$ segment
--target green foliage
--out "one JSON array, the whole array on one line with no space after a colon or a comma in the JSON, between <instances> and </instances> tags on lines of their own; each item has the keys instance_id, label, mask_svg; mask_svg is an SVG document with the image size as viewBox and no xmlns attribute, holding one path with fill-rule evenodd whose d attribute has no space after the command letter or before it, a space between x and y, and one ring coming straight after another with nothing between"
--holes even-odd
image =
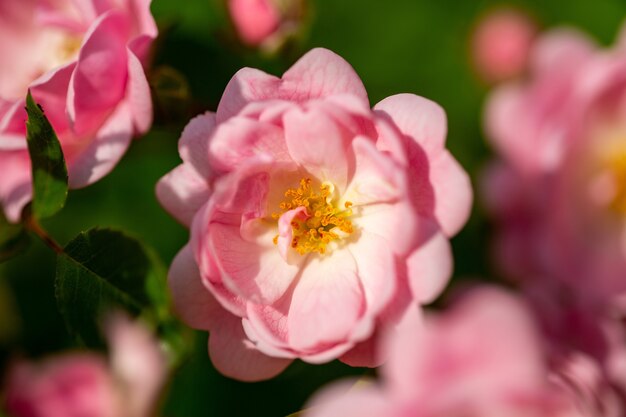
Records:
<instances>
[{"instance_id":1,"label":"green foliage","mask_svg":"<svg viewBox=\"0 0 626 417\"><path fill-rule=\"evenodd\" d=\"M98 347L103 345L100 329L102 321L111 310L120 309L133 316L143 315L149 322L156 323L167 319L168 313L165 279L165 268L151 250L144 248L140 242L117 231L97 228L80 234L67 244L63 253L58 254L56 277L56 295L58 307L67 325L69 331L87 346Z\"/></svg>"},{"instance_id":2,"label":"green foliage","mask_svg":"<svg viewBox=\"0 0 626 417\"><path fill-rule=\"evenodd\" d=\"M26 110L28 115L27 128L27 136L28 148L32 164L33 190L33 197L31 207L32 215L37 219L51 217L64 207L68 190L68 174L61 146L53 129L40 106L35 103L29 91L26 101Z\"/></svg>"},{"instance_id":3,"label":"green foliage","mask_svg":"<svg viewBox=\"0 0 626 417\"><path fill-rule=\"evenodd\" d=\"M30 240L26 232L22 226L9 223L0 211L0 263L18 254L28 246Z\"/></svg>"}]
</instances>

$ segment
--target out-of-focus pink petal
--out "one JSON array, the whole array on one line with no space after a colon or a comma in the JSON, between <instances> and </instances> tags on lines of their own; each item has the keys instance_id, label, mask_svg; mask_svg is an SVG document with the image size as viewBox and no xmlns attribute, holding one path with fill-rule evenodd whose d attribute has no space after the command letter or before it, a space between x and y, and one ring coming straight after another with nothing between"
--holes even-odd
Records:
<instances>
[{"instance_id":1,"label":"out-of-focus pink petal","mask_svg":"<svg viewBox=\"0 0 626 417\"><path fill-rule=\"evenodd\" d=\"M126 40L128 36L129 23L125 16L119 12L111 11L100 16L87 35L80 52L77 65L72 78L68 98L68 111L73 123L74 129L78 135L88 133L94 130L125 95L128 69Z\"/></svg>"},{"instance_id":2,"label":"out-of-focus pink petal","mask_svg":"<svg viewBox=\"0 0 626 417\"><path fill-rule=\"evenodd\" d=\"M127 90L126 94L133 117L134 132L137 134L143 134L147 132L152 124L153 118L153 114L152 103L149 85L141 63L137 57L129 50L127 55L128 57L128 73Z\"/></svg>"},{"instance_id":3,"label":"out-of-focus pink petal","mask_svg":"<svg viewBox=\"0 0 626 417\"><path fill-rule=\"evenodd\" d=\"M218 264L221 271L224 284L233 291L256 303L270 304L281 297L299 272L300 265L286 263L272 242L272 237L268 235L266 244L258 242L249 242L241 238L239 227L214 223L209 228L209 234Z\"/></svg>"},{"instance_id":4,"label":"out-of-focus pink petal","mask_svg":"<svg viewBox=\"0 0 626 417\"><path fill-rule=\"evenodd\" d=\"M131 323L127 317L117 316L108 324L107 335L110 344L111 366L114 374L123 384L123 388L128 393L124 407L130 416L146 416L155 411L159 393L164 384L167 371L167 361L164 352L159 348L159 343L153 335L139 323Z\"/></svg>"},{"instance_id":5,"label":"out-of-focus pink petal","mask_svg":"<svg viewBox=\"0 0 626 417\"><path fill-rule=\"evenodd\" d=\"M279 11L273 1L269 0L229 0L228 3L229 12L240 38L248 45L259 45L277 30L279 26L281 17Z\"/></svg>"},{"instance_id":6,"label":"out-of-focus pink petal","mask_svg":"<svg viewBox=\"0 0 626 417\"><path fill-rule=\"evenodd\" d=\"M248 68L241 69L231 80L225 90L217 110L217 121L221 122L237 113L249 102L273 99L286 99L291 101L300 102L310 99L327 97L332 95L348 93L360 98L367 103L367 94L360 79L353 69L345 60L329 50L321 48L315 48L302 57L283 75L282 79L269 75L261 71Z\"/></svg>"},{"instance_id":7,"label":"out-of-focus pink petal","mask_svg":"<svg viewBox=\"0 0 626 417\"><path fill-rule=\"evenodd\" d=\"M451 247L447 237L439 230L437 225L423 218L420 224L422 235L428 234L426 240L406 258L408 280L414 299L420 303L427 304L433 301L444 289L452 275L453 265L453 260ZM424 231L425 228L430 230Z\"/></svg>"},{"instance_id":8,"label":"out-of-focus pink petal","mask_svg":"<svg viewBox=\"0 0 626 417\"><path fill-rule=\"evenodd\" d=\"M121 102L114 112L110 115L97 132L95 137L88 147L79 153L73 161L68 161L69 183L70 188L80 188L88 185L100 179L111 171L123 156L131 142L133 129L130 110L126 102Z\"/></svg>"},{"instance_id":9,"label":"out-of-focus pink petal","mask_svg":"<svg viewBox=\"0 0 626 417\"><path fill-rule=\"evenodd\" d=\"M573 70L578 68L583 62L587 61L591 54L595 52L597 47L593 41L583 33L573 28L559 28L553 30L542 36L537 40L536 45L533 49L531 57L534 72L540 73L547 71Z\"/></svg>"},{"instance_id":10,"label":"out-of-focus pink petal","mask_svg":"<svg viewBox=\"0 0 626 417\"><path fill-rule=\"evenodd\" d=\"M433 185L435 200L434 214L446 235L451 236L455 235L465 224L469 218L472 205L473 196L471 183L467 173L446 149L436 157L430 160L431 164L430 169L430 180Z\"/></svg>"},{"instance_id":11,"label":"out-of-focus pink petal","mask_svg":"<svg viewBox=\"0 0 626 417\"><path fill-rule=\"evenodd\" d=\"M168 212L180 222L189 227L191 224L194 216L204 204L208 201L210 194L210 190L206 179L199 176L193 168L187 164L181 164L173 170L160 179L156 187L156 194L159 201Z\"/></svg>"},{"instance_id":12,"label":"out-of-focus pink petal","mask_svg":"<svg viewBox=\"0 0 626 417\"><path fill-rule=\"evenodd\" d=\"M399 94L386 98L374 106L374 110L382 112L389 116L402 133L418 143L426 152L431 157L436 156L443 148L445 143L447 131L447 120L445 112L437 103L419 96L411 94Z\"/></svg>"},{"instance_id":13,"label":"out-of-focus pink petal","mask_svg":"<svg viewBox=\"0 0 626 417\"><path fill-rule=\"evenodd\" d=\"M359 386L362 382L356 381L346 381L335 384L319 393L311 400L305 409L303 417L404 417L408 415L396 410L394 404L384 395L382 391L373 386L368 386L364 383L366 386Z\"/></svg>"},{"instance_id":14,"label":"out-of-focus pink petal","mask_svg":"<svg viewBox=\"0 0 626 417\"><path fill-rule=\"evenodd\" d=\"M2 168L2 176L0 179L0 201L4 209L5 214L8 220L13 223L19 222L23 208L32 197L31 174L31 165L29 155L27 151L19 150L21 151L4 151L0 152L0 165Z\"/></svg>"},{"instance_id":15,"label":"out-of-focus pink petal","mask_svg":"<svg viewBox=\"0 0 626 417\"><path fill-rule=\"evenodd\" d=\"M252 382L271 378L279 374L292 362L288 359L273 358L260 353L247 338L242 327L241 319L234 316L226 316L217 323L210 333L208 347L211 360L216 369L226 376L243 381Z\"/></svg>"},{"instance_id":16,"label":"out-of-focus pink petal","mask_svg":"<svg viewBox=\"0 0 626 417\"><path fill-rule=\"evenodd\" d=\"M204 330L210 330L220 318L228 314L204 285L200 276L190 245L185 245L172 261L168 276L168 283L172 296L175 309L179 317L191 327Z\"/></svg>"},{"instance_id":17,"label":"out-of-focus pink petal","mask_svg":"<svg viewBox=\"0 0 626 417\"><path fill-rule=\"evenodd\" d=\"M479 74L485 81L496 82L519 75L526 69L530 52L536 32L536 26L529 16L522 11L510 8L504 8L486 14L478 23L472 38L472 58Z\"/></svg>"},{"instance_id":18,"label":"out-of-focus pink petal","mask_svg":"<svg viewBox=\"0 0 626 417\"><path fill-rule=\"evenodd\" d=\"M340 126L332 120L328 114L318 110L305 111L298 109L293 109L285 114L284 121L285 138L289 152L294 161L301 165L321 182L330 181L341 190L345 189L348 180L349 162L347 153L348 139L341 130Z\"/></svg>"},{"instance_id":19,"label":"out-of-focus pink petal","mask_svg":"<svg viewBox=\"0 0 626 417\"><path fill-rule=\"evenodd\" d=\"M53 127L57 135L60 136L68 130L69 124L65 106L66 96L72 75L76 67L76 63L72 62L53 71L48 72L31 84L30 89L33 98L38 104L42 106L46 116Z\"/></svg>"},{"instance_id":20,"label":"out-of-focus pink petal","mask_svg":"<svg viewBox=\"0 0 626 417\"><path fill-rule=\"evenodd\" d=\"M323 257L312 257L303 269L298 284L294 290L288 321L290 345L301 351L314 351L329 347L346 339L365 310L365 298L358 278L357 266L353 257L349 251L343 250L335 250L331 253Z\"/></svg>"}]
</instances>

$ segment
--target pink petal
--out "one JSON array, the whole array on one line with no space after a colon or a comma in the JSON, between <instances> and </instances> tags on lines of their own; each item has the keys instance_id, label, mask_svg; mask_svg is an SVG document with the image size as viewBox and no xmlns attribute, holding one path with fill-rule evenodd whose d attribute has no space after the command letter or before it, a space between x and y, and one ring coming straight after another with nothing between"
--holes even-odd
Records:
<instances>
[{"instance_id":1,"label":"pink petal","mask_svg":"<svg viewBox=\"0 0 626 417\"><path fill-rule=\"evenodd\" d=\"M81 153L77 155L74 161L68 162L69 180L69 188L81 188L93 183L109 173L119 161L126 151L131 142L133 129L130 110L126 102L122 102L99 129L91 143Z\"/></svg>"},{"instance_id":2,"label":"pink petal","mask_svg":"<svg viewBox=\"0 0 626 417\"><path fill-rule=\"evenodd\" d=\"M273 76L259 70L250 68L243 68L234 75L226 87L218 106L216 113L216 118L219 124L236 115L249 103L279 98L278 92L280 87L281 81L278 77Z\"/></svg>"},{"instance_id":3,"label":"pink petal","mask_svg":"<svg viewBox=\"0 0 626 417\"><path fill-rule=\"evenodd\" d=\"M386 244L395 254L404 256L413 250L418 242L419 236L419 217L413 205L408 201L405 200L394 203L369 204L355 208L354 211L353 222L355 226L363 230L381 237L387 242Z\"/></svg>"},{"instance_id":4,"label":"pink petal","mask_svg":"<svg viewBox=\"0 0 626 417\"><path fill-rule=\"evenodd\" d=\"M215 259L222 274L222 281L232 291L255 303L271 304L283 295L300 270L299 264L304 258L298 259L296 264L289 264L284 261L277 249L273 244L271 235L263 236L268 242L250 242L242 238L238 226L227 225L215 223L210 225L208 231L211 244L215 255Z\"/></svg>"},{"instance_id":5,"label":"pink petal","mask_svg":"<svg viewBox=\"0 0 626 417\"><path fill-rule=\"evenodd\" d=\"M595 43L585 34L579 30L568 28L557 28L538 38L531 52L531 58L533 69L536 73L565 71L569 72L577 70L582 63L586 62L597 49Z\"/></svg>"},{"instance_id":6,"label":"pink petal","mask_svg":"<svg viewBox=\"0 0 626 417\"><path fill-rule=\"evenodd\" d=\"M447 236L454 236L465 225L470 215L473 197L471 183L468 174L452 156L448 151L444 151L435 158L431 160L430 173L430 180L433 185L435 200L434 215L439 222L443 230Z\"/></svg>"},{"instance_id":7,"label":"pink petal","mask_svg":"<svg viewBox=\"0 0 626 417\"><path fill-rule=\"evenodd\" d=\"M160 179L156 187L156 194L159 201L164 208L175 218L180 222L188 227L191 225L194 216L199 210L208 200L210 196L210 190L206 179L199 176L197 172L189 164L181 164L173 170Z\"/></svg>"},{"instance_id":8,"label":"pink petal","mask_svg":"<svg viewBox=\"0 0 626 417\"><path fill-rule=\"evenodd\" d=\"M408 415L396 410L394 411L395 406L389 400L385 393L370 382L371 386L359 386L361 381L347 381L336 383L316 394L306 408L303 417L399 417Z\"/></svg>"},{"instance_id":9,"label":"pink petal","mask_svg":"<svg viewBox=\"0 0 626 417\"><path fill-rule=\"evenodd\" d=\"M129 27L128 20L119 12L110 11L100 16L88 34L81 48L76 69L73 75L68 96L68 110L74 125L74 130L79 134L88 133L97 128L103 117L121 101L125 94L128 71L126 40L128 36Z\"/></svg>"},{"instance_id":10,"label":"pink petal","mask_svg":"<svg viewBox=\"0 0 626 417\"><path fill-rule=\"evenodd\" d=\"M183 161L191 165L201 177L210 178L211 170L208 158L208 149L210 138L215 128L215 113L208 112L201 115L194 117L185 127L178 144L179 153Z\"/></svg>"},{"instance_id":11,"label":"pink petal","mask_svg":"<svg viewBox=\"0 0 626 417\"><path fill-rule=\"evenodd\" d=\"M384 361L378 351L378 345L380 341L378 336L376 333L368 339L362 342L358 343L350 350L339 358L340 361L352 367L367 367L372 368L380 366Z\"/></svg>"},{"instance_id":12,"label":"pink petal","mask_svg":"<svg viewBox=\"0 0 626 417\"><path fill-rule=\"evenodd\" d=\"M2 168L2 174L0 177L0 201L4 210L5 215L10 222L15 223L19 222L23 207L32 199L31 174L31 165L29 155L27 151L2 151L0 154L0 165Z\"/></svg>"},{"instance_id":13,"label":"pink petal","mask_svg":"<svg viewBox=\"0 0 626 417\"><path fill-rule=\"evenodd\" d=\"M293 101L303 101L315 98L324 98L332 95L345 94L351 94L361 99L364 103L368 103L367 93L361 80L350 64L341 57L328 49L320 48L314 48L297 61L282 77L283 83L281 87L281 98L287 98Z\"/></svg>"},{"instance_id":14,"label":"pink petal","mask_svg":"<svg viewBox=\"0 0 626 417\"><path fill-rule=\"evenodd\" d=\"M145 134L149 129L152 123L153 117L152 101L150 90L147 79L140 61L129 49L127 53L128 59L128 78L126 95L128 100L133 117L134 132L137 134Z\"/></svg>"},{"instance_id":15,"label":"pink petal","mask_svg":"<svg viewBox=\"0 0 626 417\"><path fill-rule=\"evenodd\" d=\"M30 89L34 100L41 105L47 117L61 141L64 133L69 129L69 121L66 112L66 105L67 93L72 75L76 67L76 63L73 62L69 64L47 73L31 84Z\"/></svg>"},{"instance_id":16,"label":"pink petal","mask_svg":"<svg viewBox=\"0 0 626 417\"><path fill-rule=\"evenodd\" d=\"M430 235L422 244L407 257L407 273L409 285L413 294L414 299L421 304L427 304L433 301L444 289L452 275L453 267L453 260L451 247L448 238L438 229L437 225L423 218L419 225L423 229L430 229L429 231L421 230L422 235Z\"/></svg>"},{"instance_id":17,"label":"pink petal","mask_svg":"<svg viewBox=\"0 0 626 417\"><path fill-rule=\"evenodd\" d=\"M395 258L386 239L363 230L358 232L359 234L356 241L349 243L344 250L349 250L355 260L359 278L365 298L366 308L366 315L373 317L377 316L386 306L395 292L396 284Z\"/></svg>"},{"instance_id":18,"label":"pink petal","mask_svg":"<svg viewBox=\"0 0 626 417\"><path fill-rule=\"evenodd\" d=\"M355 157L356 170L346 192L344 194L343 199L352 202L354 206L381 203L395 202L407 195L405 170L396 164L391 158L379 151L371 141L363 137L355 137L352 144Z\"/></svg>"},{"instance_id":19,"label":"pink petal","mask_svg":"<svg viewBox=\"0 0 626 417\"><path fill-rule=\"evenodd\" d=\"M283 99L296 102L302 102L310 99L326 97L332 95L348 93L360 98L364 102L368 102L366 90L355 71L345 60L329 50L321 48L316 48L307 53L287 71L281 79L267 74L261 71L248 68L241 69L231 80L225 90L217 110L217 121L221 122L237 114L250 102L274 99Z\"/></svg>"},{"instance_id":20,"label":"pink petal","mask_svg":"<svg viewBox=\"0 0 626 417\"><path fill-rule=\"evenodd\" d=\"M296 217L303 220L311 216L307 216L307 209L301 206L297 208L286 212L280 216L278 224L278 239L277 248L281 256L285 262L293 263L293 258L300 255L292 249L293 233L292 223Z\"/></svg>"},{"instance_id":21,"label":"pink petal","mask_svg":"<svg viewBox=\"0 0 626 417\"><path fill-rule=\"evenodd\" d=\"M347 184L349 168L347 150L349 137L345 136L339 125L326 113L318 110L305 111L298 109L294 109L284 114L284 126L286 143L292 158L321 182L328 181L343 190Z\"/></svg>"},{"instance_id":22,"label":"pink petal","mask_svg":"<svg viewBox=\"0 0 626 417\"><path fill-rule=\"evenodd\" d=\"M388 115L394 122L401 132L419 144L426 152L431 157L440 152L444 147L447 131L447 120L445 112L437 103L416 95L410 94L399 94L386 98L374 106L374 110L382 112Z\"/></svg>"},{"instance_id":23,"label":"pink petal","mask_svg":"<svg viewBox=\"0 0 626 417\"><path fill-rule=\"evenodd\" d=\"M244 330L250 339L254 341L259 350L268 355L276 357L294 358L298 356L290 347L288 341L288 325L287 320L289 307L292 295L288 292L285 296L272 305L261 305L249 303L247 307L247 320L243 320Z\"/></svg>"},{"instance_id":24,"label":"pink petal","mask_svg":"<svg viewBox=\"0 0 626 417\"><path fill-rule=\"evenodd\" d=\"M217 126L212 135L209 147L211 161L214 166L223 170L230 170L252 156L262 154L276 161L290 161L282 129L272 124L257 121L241 117L233 117Z\"/></svg>"},{"instance_id":25,"label":"pink petal","mask_svg":"<svg viewBox=\"0 0 626 417\"><path fill-rule=\"evenodd\" d=\"M224 315L228 314L215 299L209 290L204 286L196 263L190 245L186 245L181 249L172 262L168 275L168 284L171 292L175 310L178 316L184 322L191 327L198 329L209 330L217 325L216 324Z\"/></svg>"},{"instance_id":26,"label":"pink petal","mask_svg":"<svg viewBox=\"0 0 626 417\"><path fill-rule=\"evenodd\" d=\"M167 360L165 352L161 350L158 342L151 333L138 322L132 323L125 317L115 317L112 322L108 323L107 336L109 340L111 361L111 365L114 375L124 384L124 388L129 395L124 405L125 410L134 416L142 416L149 415L153 411L160 392L164 384L167 371Z\"/></svg>"},{"instance_id":27,"label":"pink petal","mask_svg":"<svg viewBox=\"0 0 626 417\"><path fill-rule=\"evenodd\" d=\"M298 350L315 352L323 350L347 339L360 318L364 314L365 304L364 295L359 282L356 263L350 252L342 248L338 248L328 255L312 257L302 272L300 279L294 291L288 318L289 340L291 346Z\"/></svg>"},{"instance_id":28,"label":"pink petal","mask_svg":"<svg viewBox=\"0 0 626 417\"><path fill-rule=\"evenodd\" d=\"M273 358L260 353L247 338L242 328L241 319L230 315L220 320L210 333L208 347L211 360L216 369L221 373L229 377L243 381L252 382L271 378L279 374L292 362L288 359Z\"/></svg>"}]
</instances>

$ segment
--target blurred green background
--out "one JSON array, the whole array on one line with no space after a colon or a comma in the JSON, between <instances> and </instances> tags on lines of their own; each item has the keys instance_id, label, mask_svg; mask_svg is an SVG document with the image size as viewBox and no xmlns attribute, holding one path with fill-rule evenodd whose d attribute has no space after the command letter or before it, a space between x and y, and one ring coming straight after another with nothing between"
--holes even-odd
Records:
<instances>
[{"instance_id":1,"label":"blurred green background","mask_svg":"<svg viewBox=\"0 0 626 417\"><path fill-rule=\"evenodd\" d=\"M177 139L187 120L195 114L215 108L230 77L242 66L254 66L279 75L306 50L319 45L334 50L353 65L367 88L372 105L387 96L402 92L411 92L435 100L445 108L449 122L448 147L475 180L490 153L481 133L481 111L487 88L472 71L469 59L469 36L477 18L490 9L503 3L495 1L421 0L315 0L309 34L299 45L280 57L270 58L241 46L236 40L223 3L216 0L154 0L152 8L162 34L156 46L151 79L156 90L172 84L181 96L158 108L153 131L137 141L112 174L88 189L71 191L66 209L43 225L63 245L79 232L94 226L110 226L128 231L154 247L167 264L188 239L188 232L161 209L154 195L155 181L178 164ZM345 375L363 375L367 371L347 367L337 362L321 366L297 363L273 381L251 384L240 383L220 376L212 367L206 352L207 334L197 333L193 338L190 358L176 371L164 400L164 417L221 416L284 416L299 410L310 394L327 382ZM0 344L2 348L2 364L15 355L37 356L73 346L55 307L53 283L55 254L35 240L26 253L0 266ZM611 42L626 13L625 0L532 0L505 3L521 8L534 16L544 28L564 24L577 26L605 45ZM455 259L455 279L493 276L487 257L489 226L476 203L472 217L466 228L453 240ZM185 95L185 81L188 85L189 96Z\"/></svg>"}]
</instances>

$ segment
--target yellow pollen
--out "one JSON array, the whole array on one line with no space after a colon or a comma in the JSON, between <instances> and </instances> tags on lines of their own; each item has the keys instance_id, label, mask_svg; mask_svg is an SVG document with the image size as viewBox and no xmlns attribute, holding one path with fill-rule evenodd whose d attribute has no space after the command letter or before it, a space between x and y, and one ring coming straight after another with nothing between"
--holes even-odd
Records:
<instances>
[{"instance_id":1,"label":"yellow pollen","mask_svg":"<svg viewBox=\"0 0 626 417\"><path fill-rule=\"evenodd\" d=\"M616 192L611 202L610 207L615 211L622 214L626 214L626 149L621 149L621 152L617 152L613 154L609 161L609 168L612 172L616 183Z\"/></svg>"},{"instance_id":2,"label":"yellow pollen","mask_svg":"<svg viewBox=\"0 0 626 417\"><path fill-rule=\"evenodd\" d=\"M306 208L306 218L294 218L291 223L293 237L290 246L301 255L313 252L325 255L328 243L340 239L343 234L351 234L353 230L352 222L348 219L352 214L352 203L348 201L344 203L344 209L337 208L332 202L332 192L330 184L321 184L318 192L312 187L310 178L302 178L297 189L289 188L284 194L285 200L279 204L280 213L272 213L271 217L276 220L285 212L301 207ZM274 244L278 244L278 234L273 239Z\"/></svg>"}]
</instances>

